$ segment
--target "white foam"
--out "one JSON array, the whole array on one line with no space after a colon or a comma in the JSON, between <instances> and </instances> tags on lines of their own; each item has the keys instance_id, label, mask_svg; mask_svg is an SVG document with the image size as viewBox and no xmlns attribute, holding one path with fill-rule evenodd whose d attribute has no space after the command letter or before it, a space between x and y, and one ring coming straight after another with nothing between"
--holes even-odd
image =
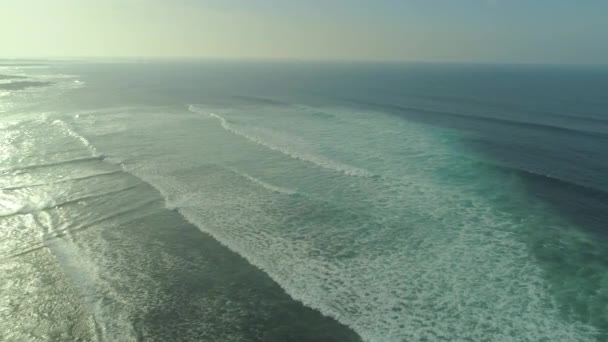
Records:
<instances>
[{"instance_id":1,"label":"white foam","mask_svg":"<svg viewBox=\"0 0 608 342\"><path fill-rule=\"evenodd\" d=\"M81 142L91 153L93 157L103 157L103 155L99 153L95 147L91 144L89 140L84 137L76 132L64 121L59 119L56 119L51 123L61 128L64 133L75 138Z\"/></svg>"},{"instance_id":2,"label":"white foam","mask_svg":"<svg viewBox=\"0 0 608 342\"><path fill-rule=\"evenodd\" d=\"M495 207L487 199L461 187L447 185L422 169L408 178L382 178L382 184L365 177L349 178L343 183L356 189L357 197L342 199L363 202L361 217L352 220L353 212L344 213L337 205L328 209L328 202L320 203L305 197L284 205L285 196L270 195L255 185L271 190L275 186L245 174L236 178L224 172L206 173L194 181L170 174L152 164L148 169L138 164L123 168L161 191L169 208L176 209L189 221L267 273L294 298L351 327L367 341L472 340L537 340L574 341L593 340L595 331L587 325L562 319L557 305L552 298L542 272L530 254L528 247L513 235L525 225ZM419 150L429 149L441 156L433 167L450 166L454 159L444 159L442 147L434 145L433 138L418 132ZM208 115L221 123L223 128L249 140L254 138L220 116ZM380 134L386 134L390 126L386 126ZM357 235L362 229L368 235ZM376 118L374 124L384 124Z\"/></svg>"},{"instance_id":3,"label":"white foam","mask_svg":"<svg viewBox=\"0 0 608 342\"><path fill-rule=\"evenodd\" d=\"M374 175L365 169L360 168L333 160L326 157L308 152L297 150L283 142L282 144L276 144L264 139L261 135L252 134L231 124L223 117L217 114L204 111L193 105L189 105L189 111L200 114L206 115L219 121L221 125L225 130L237 135L244 137L250 141L270 149L284 154L292 158L312 163L320 167L340 172L350 176L370 177Z\"/></svg>"},{"instance_id":4,"label":"white foam","mask_svg":"<svg viewBox=\"0 0 608 342\"><path fill-rule=\"evenodd\" d=\"M542 283L542 276L537 268L527 260L527 248L510 237L508 233L497 231L488 237L485 229L495 229L493 218L489 217L463 228L456 240L443 241L439 235L426 242L425 231L411 238L429 244L425 249L409 251L407 244L402 247L407 250L396 253L367 254L365 250L356 258L338 262L310 255L316 249L312 243L320 238L311 235L305 240L292 240L289 235L279 234L268 229L277 223L256 204L269 200L244 192L240 187L235 197L230 196L231 188L222 187L224 193L197 193L196 189L174 177L147 175L145 170L133 170L137 176L153 185L168 199L168 207L176 208L189 221L265 271L294 298L352 327L367 341L395 341L439 338L452 339L472 337L476 340L491 337L501 340L509 340L510 336L524 336L531 341L547 337L553 340L587 340L595 331L581 324L569 325L556 318L558 314ZM332 226L311 228L309 234L315 234L332 229ZM495 288L495 278L504 278L501 287ZM502 310L490 313L488 308L497 306ZM485 303L493 296L495 302ZM461 209L446 208L448 212Z\"/></svg>"},{"instance_id":5,"label":"white foam","mask_svg":"<svg viewBox=\"0 0 608 342\"><path fill-rule=\"evenodd\" d=\"M35 212L49 208L55 204L51 197L50 199L48 194L41 194L34 198L25 201L15 196L10 196L6 193L0 192L0 218L2 217Z\"/></svg>"},{"instance_id":6,"label":"white foam","mask_svg":"<svg viewBox=\"0 0 608 342\"><path fill-rule=\"evenodd\" d=\"M259 185L268 190L279 193L289 195L294 195L298 191L278 186L265 182L246 173L233 168L228 168L233 172L241 176L258 185Z\"/></svg>"}]
</instances>

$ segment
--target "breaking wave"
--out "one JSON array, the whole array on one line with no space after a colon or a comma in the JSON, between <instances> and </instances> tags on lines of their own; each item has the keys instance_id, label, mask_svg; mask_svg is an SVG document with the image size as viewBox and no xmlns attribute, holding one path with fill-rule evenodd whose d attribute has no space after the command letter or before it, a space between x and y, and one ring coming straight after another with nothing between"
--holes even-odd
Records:
<instances>
[{"instance_id":1,"label":"breaking wave","mask_svg":"<svg viewBox=\"0 0 608 342\"><path fill-rule=\"evenodd\" d=\"M296 149L285 143L278 143L266 140L267 134L264 137L259 134L254 134L249 132L245 129L238 128L223 117L214 113L209 113L191 104L188 110L194 113L202 114L219 121L221 125L225 130L234 134L245 138L252 142L265 147L271 150L279 152L293 158L311 163L323 168L330 169L350 176L369 177L375 176L370 172L361 168L339 162L320 155L314 154Z\"/></svg>"}]
</instances>

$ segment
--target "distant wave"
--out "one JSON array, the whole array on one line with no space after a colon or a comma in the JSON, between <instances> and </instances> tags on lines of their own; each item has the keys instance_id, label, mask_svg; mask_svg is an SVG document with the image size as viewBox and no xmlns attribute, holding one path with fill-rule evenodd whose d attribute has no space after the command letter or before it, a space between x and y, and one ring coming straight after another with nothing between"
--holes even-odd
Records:
<instances>
[{"instance_id":1,"label":"distant wave","mask_svg":"<svg viewBox=\"0 0 608 342\"><path fill-rule=\"evenodd\" d=\"M25 76L15 75L8 75L0 74L0 80L5 80L18 79L22 79L26 78Z\"/></svg>"},{"instance_id":2,"label":"distant wave","mask_svg":"<svg viewBox=\"0 0 608 342\"><path fill-rule=\"evenodd\" d=\"M309 106L300 104L293 104L295 105L290 105L299 111L321 118L325 119L330 118L335 118L335 115L331 113L326 112L314 107Z\"/></svg>"},{"instance_id":3,"label":"distant wave","mask_svg":"<svg viewBox=\"0 0 608 342\"><path fill-rule=\"evenodd\" d=\"M64 183L73 181L82 180L105 176L114 175L118 173L123 172L123 170L114 170L114 171L95 173L87 175L80 176L63 179L57 181L41 183L20 184L6 187L0 188L0 190L16 190L26 188L38 187L51 185Z\"/></svg>"},{"instance_id":4,"label":"distant wave","mask_svg":"<svg viewBox=\"0 0 608 342\"><path fill-rule=\"evenodd\" d=\"M241 99L252 103L270 106L280 106L285 108L294 109L301 112L324 118L331 118L335 117L333 114L323 111L317 108L305 105L291 103L263 97L251 96L238 95L233 97L237 99Z\"/></svg>"},{"instance_id":5,"label":"distant wave","mask_svg":"<svg viewBox=\"0 0 608 342\"><path fill-rule=\"evenodd\" d=\"M506 172L510 172L518 174L526 178L540 180L547 182L551 182L555 184L559 184L563 187L567 187L571 189L577 189L577 191L604 197L608 199L608 189L602 189L578 182L562 178L556 175L542 173L532 170L525 169L504 165L499 165L491 163L484 163L501 171Z\"/></svg>"},{"instance_id":6,"label":"distant wave","mask_svg":"<svg viewBox=\"0 0 608 342\"><path fill-rule=\"evenodd\" d=\"M86 85L83 81L79 80L77 75L61 74L44 74L28 75L23 73L20 67L16 67L3 72L0 76L0 97L4 97L20 91L36 92L38 95L47 96L57 96L56 91L62 92L75 89L82 88ZM0 70L2 70L2 66L0 63Z\"/></svg>"},{"instance_id":7,"label":"distant wave","mask_svg":"<svg viewBox=\"0 0 608 342\"><path fill-rule=\"evenodd\" d=\"M22 62L24 63L12 62L0 62L0 67L46 67L50 66L48 64L38 63Z\"/></svg>"},{"instance_id":8,"label":"distant wave","mask_svg":"<svg viewBox=\"0 0 608 342\"><path fill-rule=\"evenodd\" d=\"M69 164L86 162L103 160L103 156L95 156L91 157L86 157L63 160L47 163L35 164L23 166L17 168L7 169L2 170L2 172L10 172L23 173L23 171L28 170L55 166L59 166Z\"/></svg>"},{"instance_id":9,"label":"distant wave","mask_svg":"<svg viewBox=\"0 0 608 342\"><path fill-rule=\"evenodd\" d=\"M60 202L46 202L36 206L33 206L28 203L17 205L12 208L8 208L8 210L0 211L0 218L18 215L23 215L47 210L60 208L64 206L80 202L81 201L104 197L110 195L117 194L131 190L141 185L141 183L135 184L119 189L80 197Z\"/></svg>"},{"instance_id":10,"label":"distant wave","mask_svg":"<svg viewBox=\"0 0 608 342\"><path fill-rule=\"evenodd\" d=\"M288 105L287 103L280 101L263 97L252 96L240 95L235 95L234 98L244 100L249 102L253 102L257 104L272 105L279 105L283 106Z\"/></svg>"},{"instance_id":11,"label":"distant wave","mask_svg":"<svg viewBox=\"0 0 608 342\"><path fill-rule=\"evenodd\" d=\"M374 175L365 169L364 169L353 166L329 159L323 156L311 154L311 153L295 150L285 146L279 146L276 144L263 139L261 137L253 135L232 125L223 117L217 114L205 112L205 111L193 105L190 105L188 110L194 113L202 114L219 121L221 125L225 130L234 134L245 138L252 142L265 147L271 150L279 152L292 158L308 162L316 165L320 167L343 173L350 176L371 177Z\"/></svg>"},{"instance_id":12,"label":"distant wave","mask_svg":"<svg viewBox=\"0 0 608 342\"><path fill-rule=\"evenodd\" d=\"M608 120L602 118L569 114L558 112L535 109L524 105L515 106L497 102L486 99L468 97L464 98L453 96L426 95L410 93L411 94L405 93L405 95L421 99L442 102L447 102L465 104L467 105L474 104L482 105L488 107L507 110L513 112L521 112L522 110L526 113L547 117L559 117L572 120L583 121L594 123L607 124ZM573 102L566 100L562 100L562 102ZM600 102L600 104L605 104L605 102ZM559 99L553 99L557 101Z\"/></svg>"},{"instance_id":13,"label":"distant wave","mask_svg":"<svg viewBox=\"0 0 608 342\"><path fill-rule=\"evenodd\" d=\"M436 116L441 116L447 118L455 118L469 120L473 120L490 123L510 125L525 128L553 131L586 136L590 136L608 139L608 135L599 132L583 130L565 127L557 125L552 125L533 122L502 118L469 114L456 112L442 111L418 107L404 106L396 104L382 104L371 102L349 99L353 102L361 105L410 113L413 115L426 114ZM421 118L426 121L428 117Z\"/></svg>"},{"instance_id":14,"label":"distant wave","mask_svg":"<svg viewBox=\"0 0 608 342\"><path fill-rule=\"evenodd\" d=\"M52 82L30 81L14 81L16 82L4 83L0 83L0 90L21 90L29 88L38 87L44 87L52 84Z\"/></svg>"}]
</instances>

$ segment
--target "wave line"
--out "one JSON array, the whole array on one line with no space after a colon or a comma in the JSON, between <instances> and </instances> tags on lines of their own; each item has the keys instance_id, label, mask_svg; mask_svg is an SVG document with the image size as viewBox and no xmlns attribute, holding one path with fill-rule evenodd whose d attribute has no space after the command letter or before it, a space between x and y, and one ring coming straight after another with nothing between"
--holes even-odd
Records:
<instances>
[{"instance_id":1,"label":"wave line","mask_svg":"<svg viewBox=\"0 0 608 342\"><path fill-rule=\"evenodd\" d=\"M223 117L214 113L208 113L193 105L189 105L189 111L198 114L203 114L211 118L218 120L223 128L227 131L236 135L243 137L252 142L265 147L271 150L276 151L295 159L311 163L317 166L339 172L349 176L370 177L374 176L372 173L364 169L335 161L325 157L296 151L275 145L238 129L231 124Z\"/></svg>"}]
</instances>

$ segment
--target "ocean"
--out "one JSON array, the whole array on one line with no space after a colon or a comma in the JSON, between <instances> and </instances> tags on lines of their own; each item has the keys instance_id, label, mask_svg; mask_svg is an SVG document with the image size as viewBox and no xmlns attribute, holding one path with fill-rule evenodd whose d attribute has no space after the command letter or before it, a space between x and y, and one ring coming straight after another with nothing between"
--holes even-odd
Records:
<instances>
[{"instance_id":1,"label":"ocean","mask_svg":"<svg viewBox=\"0 0 608 342\"><path fill-rule=\"evenodd\" d=\"M410 64L235 61L52 61L4 60L0 67L0 341L608 341L608 70L607 66Z\"/></svg>"}]
</instances>

